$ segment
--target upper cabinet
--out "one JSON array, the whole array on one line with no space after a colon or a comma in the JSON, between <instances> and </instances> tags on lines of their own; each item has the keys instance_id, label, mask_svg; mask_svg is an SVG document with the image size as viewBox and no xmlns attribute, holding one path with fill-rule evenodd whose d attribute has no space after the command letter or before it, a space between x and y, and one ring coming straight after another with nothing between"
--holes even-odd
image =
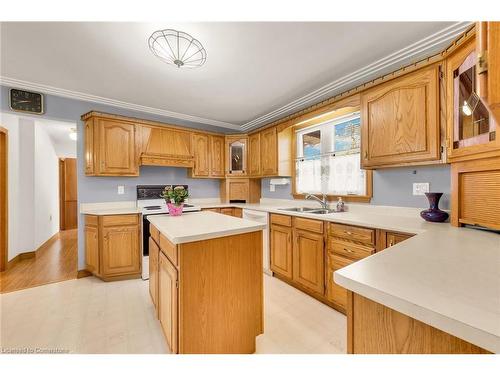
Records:
<instances>
[{"instance_id":1,"label":"upper cabinet","mask_svg":"<svg viewBox=\"0 0 500 375\"><path fill-rule=\"evenodd\" d=\"M247 159L248 155L247 144L248 140L245 134L242 136L226 136L226 148L227 152L226 161L226 170L228 175L235 176L243 176L247 175Z\"/></svg>"},{"instance_id":2,"label":"upper cabinet","mask_svg":"<svg viewBox=\"0 0 500 375\"><path fill-rule=\"evenodd\" d=\"M223 136L219 136L195 133L193 137L194 165L190 172L190 177L211 178L224 178L224 148L225 140Z\"/></svg>"},{"instance_id":3,"label":"upper cabinet","mask_svg":"<svg viewBox=\"0 0 500 375\"><path fill-rule=\"evenodd\" d=\"M487 104L495 119L497 124L500 123L500 22L479 22L476 24L477 34L477 72L479 76L479 92L480 96Z\"/></svg>"},{"instance_id":4,"label":"upper cabinet","mask_svg":"<svg viewBox=\"0 0 500 375\"><path fill-rule=\"evenodd\" d=\"M249 135L248 139L249 145L249 171L250 177L262 177L285 176L291 176L292 168L292 127L287 127L281 130L274 126Z\"/></svg>"},{"instance_id":5,"label":"upper cabinet","mask_svg":"<svg viewBox=\"0 0 500 375\"><path fill-rule=\"evenodd\" d=\"M485 100L482 95L487 95L487 87L484 82L485 74L490 74L477 66L478 55L474 38L470 38L452 53L447 59L446 77L447 81L447 120L448 138L447 145L448 161L455 162L500 155L500 147L495 135L498 125Z\"/></svg>"},{"instance_id":6,"label":"upper cabinet","mask_svg":"<svg viewBox=\"0 0 500 375\"><path fill-rule=\"evenodd\" d=\"M249 172L251 176L261 176L261 133L255 133L248 136L248 140L249 148L249 156L250 154L249 163Z\"/></svg>"},{"instance_id":7,"label":"upper cabinet","mask_svg":"<svg viewBox=\"0 0 500 375\"><path fill-rule=\"evenodd\" d=\"M141 165L155 165L181 167L192 167L194 163L193 157L191 132L184 130L164 127L160 127L141 125L142 138L141 154Z\"/></svg>"},{"instance_id":8,"label":"upper cabinet","mask_svg":"<svg viewBox=\"0 0 500 375\"><path fill-rule=\"evenodd\" d=\"M192 138L193 138L194 151L194 166L192 170L192 176L207 177L210 175L210 143L209 136L205 134L194 134Z\"/></svg>"},{"instance_id":9,"label":"upper cabinet","mask_svg":"<svg viewBox=\"0 0 500 375\"><path fill-rule=\"evenodd\" d=\"M139 172L137 157L136 136L136 126L133 122L117 121L112 119L96 118L92 118L85 121L85 171L87 175L114 176L137 176Z\"/></svg>"},{"instance_id":10,"label":"upper cabinet","mask_svg":"<svg viewBox=\"0 0 500 375\"><path fill-rule=\"evenodd\" d=\"M439 94L439 65L432 65L414 72L376 86L361 93L361 108L362 124L361 147L361 163L363 168L367 169L394 166L431 163L441 159L440 147Z\"/></svg>"}]
</instances>

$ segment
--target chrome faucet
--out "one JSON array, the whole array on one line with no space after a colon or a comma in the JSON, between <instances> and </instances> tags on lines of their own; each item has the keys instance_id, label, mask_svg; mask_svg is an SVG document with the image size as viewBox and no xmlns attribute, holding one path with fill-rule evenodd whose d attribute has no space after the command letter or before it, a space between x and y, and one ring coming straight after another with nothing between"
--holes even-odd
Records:
<instances>
[{"instance_id":1,"label":"chrome faucet","mask_svg":"<svg viewBox=\"0 0 500 375\"><path fill-rule=\"evenodd\" d=\"M321 199L314 195L310 194L306 194L305 199L310 199L315 200L320 203L323 209L328 209L328 205L327 196L326 194L322 194L322 199Z\"/></svg>"}]
</instances>

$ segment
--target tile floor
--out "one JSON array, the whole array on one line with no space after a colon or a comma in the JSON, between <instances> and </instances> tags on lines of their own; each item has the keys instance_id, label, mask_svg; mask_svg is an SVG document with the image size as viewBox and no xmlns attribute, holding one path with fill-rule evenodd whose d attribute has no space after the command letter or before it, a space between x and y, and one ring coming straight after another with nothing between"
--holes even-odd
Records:
<instances>
[{"instance_id":1,"label":"tile floor","mask_svg":"<svg viewBox=\"0 0 500 375\"><path fill-rule=\"evenodd\" d=\"M49 349L60 349L75 353L168 353L159 323L154 316L153 306L150 300L147 281L135 280L106 283L92 277L86 277L0 295L0 349L4 351L12 348ZM257 338L257 353L346 353L346 317L305 294L272 277L265 276L265 334Z\"/></svg>"}]
</instances>

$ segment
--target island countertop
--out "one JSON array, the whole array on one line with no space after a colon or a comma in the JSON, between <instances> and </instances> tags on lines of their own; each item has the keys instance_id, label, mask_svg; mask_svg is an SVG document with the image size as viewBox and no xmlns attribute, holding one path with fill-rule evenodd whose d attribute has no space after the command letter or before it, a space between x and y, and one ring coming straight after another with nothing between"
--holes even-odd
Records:
<instances>
[{"instance_id":1,"label":"island countertop","mask_svg":"<svg viewBox=\"0 0 500 375\"><path fill-rule=\"evenodd\" d=\"M154 225L168 240L174 244L179 244L210 239L246 233L262 230L266 228L265 224L207 211L201 212L190 212L184 213L180 216L158 215L151 215L147 217L150 223Z\"/></svg>"}]
</instances>

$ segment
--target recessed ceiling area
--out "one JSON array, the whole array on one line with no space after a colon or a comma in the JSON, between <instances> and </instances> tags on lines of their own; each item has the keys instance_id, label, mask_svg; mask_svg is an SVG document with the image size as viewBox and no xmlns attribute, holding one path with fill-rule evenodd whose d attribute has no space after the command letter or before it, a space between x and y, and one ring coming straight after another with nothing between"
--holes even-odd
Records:
<instances>
[{"instance_id":1,"label":"recessed ceiling area","mask_svg":"<svg viewBox=\"0 0 500 375\"><path fill-rule=\"evenodd\" d=\"M1 27L1 52L0 74L2 83L64 96L82 97L118 106L132 105L146 112L154 112L206 124L241 130L255 128L338 93L439 51L470 25L466 22L332 22L172 23L118 23L50 22L36 23L2 22ZM205 65L195 69L181 69L164 63L150 52L147 39L155 30L171 28L189 33L203 44L208 54Z\"/></svg>"}]
</instances>

